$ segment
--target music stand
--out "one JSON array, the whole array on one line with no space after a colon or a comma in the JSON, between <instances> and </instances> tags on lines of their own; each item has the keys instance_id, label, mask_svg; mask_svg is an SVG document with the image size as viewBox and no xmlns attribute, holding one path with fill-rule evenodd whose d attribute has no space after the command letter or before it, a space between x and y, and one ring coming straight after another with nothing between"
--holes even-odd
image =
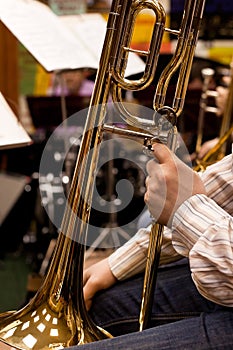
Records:
<instances>
[{"instance_id":1,"label":"music stand","mask_svg":"<svg viewBox=\"0 0 233 350\"><path fill-rule=\"evenodd\" d=\"M32 141L20 122L17 118L0 91L0 150L29 145L33 142Z\"/></svg>"}]
</instances>

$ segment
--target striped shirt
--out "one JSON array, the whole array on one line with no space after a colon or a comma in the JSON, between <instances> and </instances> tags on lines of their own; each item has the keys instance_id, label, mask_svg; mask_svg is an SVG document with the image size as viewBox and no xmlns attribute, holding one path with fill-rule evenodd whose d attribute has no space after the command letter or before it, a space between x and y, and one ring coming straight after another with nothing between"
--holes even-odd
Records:
<instances>
[{"instance_id":1,"label":"striped shirt","mask_svg":"<svg viewBox=\"0 0 233 350\"><path fill-rule=\"evenodd\" d=\"M171 229L164 227L163 240L160 261L161 266L176 261L183 257L188 257L193 280L200 293L206 298L221 305L233 307L233 155L229 155L220 161L208 167L205 172L200 174L206 187L207 195L196 195L191 197L187 200L179 207L174 216ZM118 280L123 280L143 271L145 267L149 237L151 226L141 229L127 242L121 247L116 250L109 258L109 264L112 272Z\"/></svg>"}]
</instances>

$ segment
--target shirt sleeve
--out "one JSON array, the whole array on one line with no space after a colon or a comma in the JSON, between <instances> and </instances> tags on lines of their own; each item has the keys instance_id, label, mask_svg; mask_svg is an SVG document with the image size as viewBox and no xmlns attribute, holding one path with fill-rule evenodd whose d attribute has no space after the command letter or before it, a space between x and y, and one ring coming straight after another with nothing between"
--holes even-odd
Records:
<instances>
[{"instance_id":1,"label":"shirt sleeve","mask_svg":"<svg viewBox=\"0 0 233 350\"><path fill-rule=\"evenodd\" d=\"M151 226L146 227L148 228L138 230L136 234L127 242L110 255L108 259L109 265L114 276L119 280L123 280L143 271L144 270L147 254L150 230Z\"/></svg>"},{"instance_id":2,"label":"shirt sleeve","mask_svg":"<svg viewBox=\"0 0 233 350\"><path fill-rule=\"evenodd\" d=\"M198 249L199 238L206 233L212 236L211 232L207 233L206 223L208 222L208 227L211 228L211 223L215 223L216 219L223 216L229 218L226 213L233 214L233 204L231 200L233 196L232 155L226 157L220 162L209 167L204 173L200 175L204 181L209 198L201 196L203 202L200 201L198 196L193 197L180 207L174 217L172 230L164 226L162 247L160 259L160 265L166 264L177 260L184 256L189 257L194 264L194 255L195 249ZM141 229L124 245L116 250L109 258L109 264L113 274L118 280L123 280L143 271L145 267L151 226L146 227L148 228ZM186 216L183 222L183 216L189 203L193 204L196 208L200 204L200 212L195 212L192 217ZM197 275L194 268L192 271L194 281L197 281ZM199 282L198 286L201 293L201 286ZM197 233L193 236L192 230ZM190 230L190 236L186 232ZM180 236L180 229L183 234ZM203 290L202 294L206 296ZM213 297L208 299L214 300ZM202 259L200 254L199 259Z\"/></svg>"},{"instance_id":3,"label":"shirt sleeve","mask_svg":"<svg viewBox=\"0 0 233 350\"><path fill-rule=\"evenodd\" d=\"M180 254L188 257L193 280L198 290L205 298L222 305L233 307L233 218L226 211L221 208L211 199L203 195L197 195L192 197L184 203L183 203L174 216L172 229L173 229L172 235L173 245L176 251Z\"/></svg>"},{"instance_id":4,"label":"shirt sleeve","mask_svg":"<svg viewBox=\"0 0 233 350\"><path fill-rule=\"evenodd\" d=\"M212 199L222 208L226 211L232 216L233 214L233 206L232 202L233 194L233 155L231 154L224 158L220 161L210 166L200 175L205 185L205 188L207 192L208 197Z\"/></svg>"},{"instance_id":5,"label":"shirt sleeve","mask_svg":"<svg viewBox=\"0 0 233 350\"><path fill-rule=\"evenodd\" d=\"M148 248L149 240L151 229L151 225L146 228L138 230L138 232L126 243L122 247L118 248L115 252L110 255L108 259L111 270L115 277L119 280L123 280L144 271L146 263ZM178 260L183 257L173 248L171 238L172 234L170 228L164 227L160 260L160 265L167 264Z\"/></svg>"},{"instance_id":6,"label":"shirt sleeve","mask_svg":"<svg viewBox=\"0 0 233 350\"><path fill-rule=\"evenodd\" d=\"M230 154L220 161L208 167L205 172L200 175L205 185L207 196L201 195L194 196L181 205L175 214L172 227L172 236L173 246L178 253L188 257L193 280L201 294L208 299L222 305L233 307L233 205L233 156Z\"/></svg>"}]
</instances>

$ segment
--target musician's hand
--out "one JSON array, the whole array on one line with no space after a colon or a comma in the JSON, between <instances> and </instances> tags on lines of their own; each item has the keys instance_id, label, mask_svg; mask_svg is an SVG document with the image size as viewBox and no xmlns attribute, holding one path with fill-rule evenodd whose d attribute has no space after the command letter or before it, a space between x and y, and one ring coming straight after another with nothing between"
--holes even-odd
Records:
<instances>
[{"instance_id":1,"label":"musician's hand","mask_svg":"<svg viewBox=\"0 0 233 350\"><path fill-rule=\"evenodd\" d=\"M198 159L201 159L218 143L219 139L219 138L216 137L216 138L209 140L203 143L203 145L201 147L197 156Z\"/></svg>"},{"instance_id":2,"label":"musician's hand","mask_svg":"<svg viewBox=\"0 0 233 350\"><path fill-rule=\"evenodd\" d=\"M147 163L147 169L148 175L146 179L146 184L147 190L145 194L145 201L148 206L150 212L157 222L164 225L171 226L172 221L174 214L180 205L188 198L196 194L206 194L204 185L198 174L180 160L163 144L155 143L153 147L155 159L151 160Z\"/></svg>"},{"instance_id":3,"label":"musician's hand","mask_svg":"<svg viewBox=\"0 0 233 350\"><path fill-rule=\"evenodd\" d=\"M84 275L83 279L84 289L83 288L84 295L84 299L87 310L91 309L92 300L94 296L98 291L109 288L111 286L117 282L116 278L112 273L108 263L108 258L106 258L102 260L91 266L85 270L84 271Z\"/></svg>"}]
</instances>

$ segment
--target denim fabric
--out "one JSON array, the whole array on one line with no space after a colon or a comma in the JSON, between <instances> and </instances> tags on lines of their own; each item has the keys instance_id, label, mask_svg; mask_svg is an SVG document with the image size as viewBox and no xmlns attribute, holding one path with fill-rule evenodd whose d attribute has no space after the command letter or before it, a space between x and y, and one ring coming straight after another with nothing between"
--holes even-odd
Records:
<instances>
[{"instance_id":1,"label":"denim fabric","mask_svg":"<svg viewBox=\"0 0 233 350\"><path fill-rule=\"evenodd\" d=\"M143 282L143 275L117 284L109 290L99 293L95 298L90 314L95 323L110 332L114 337L112 340L100 341L81 346L83 350L95 349L108 350L122 349L129 350L174 349L189 349L233 349L233 309L222 307L203 298L198 292L191 278L188 264L186 260L182 264L174 265L159 269L155 291L153 308L152 309L152 322L149 329L139 333L138 317L140 309L141 299L141 293Z\"/></svg>"}]
</instances>

